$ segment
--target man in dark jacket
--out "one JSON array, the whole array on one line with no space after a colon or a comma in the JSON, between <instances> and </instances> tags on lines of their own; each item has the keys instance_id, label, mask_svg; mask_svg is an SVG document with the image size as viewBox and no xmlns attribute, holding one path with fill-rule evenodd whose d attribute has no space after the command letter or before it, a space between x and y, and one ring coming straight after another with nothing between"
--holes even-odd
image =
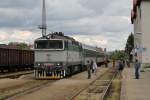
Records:
<instances>
[{"instance_id":1,"label":"man in dark jacket","mask_svg":"<svg viewBox=\"0 0 150 100\"><path fill-rule=\"evenodd\" d=\"M124 65L122 60L119 61L119 68L118 69L121 73L124 68Z\"/></svg>"},{"instance_id":2,"label":"man in dark jacket","mask_svg":"<svg viewBox=\"0 0 150 100\"><path fill-rule=\"evenodd\" d=\"M120 77L122 77L122 72L124 68L124 65L122 60L119 60L118 65L118 72Z\"/></svg>"},{"instance_id":3,"label":"man in dark jacket","mask_svg":"<svg viewBox=\"0 0 150 100\"><path fill-rule=\"evenodd\" d=\"M87 61L87 66L88 78L89 80L91 77L91 65L90 61Z\"/></svg>"}]
</instances>

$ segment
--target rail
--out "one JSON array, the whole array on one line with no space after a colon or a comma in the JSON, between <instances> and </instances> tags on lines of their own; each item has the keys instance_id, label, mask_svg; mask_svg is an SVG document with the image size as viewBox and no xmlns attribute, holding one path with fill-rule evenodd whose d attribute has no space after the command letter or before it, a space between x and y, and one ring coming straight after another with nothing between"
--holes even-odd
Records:
<instances>
[{"instance_id":1,"label":"rail","mask_svg":"<svg viewBox=\"0 0 150 100\"><path fill-rule=\"evenodd\" d=\"M107 86L105 91L103 93L100 99L100 100L104 100L108 93L110 88L111 88L112 82L117 74L118 72L116 70L112 78L109 82L108 86Z\"/></svg>"},{"instance_id":2,"label":"rail","mask_svg":"<svg viewBox=\"0 0 150 100\"><path fill-rule=\"evenodd\" d=\"M16 78L22 75L31 74L34 72L32 71L21 71L23 72L10 73L5 74L1 75L0 74L0 79L5 78Z\"/></svg>"},{"instance_id":3,"label":"rail","mask_svg":"<svg viewBox=\"0 0 150 100\"><path fill-rule=\"evenodd\" d=\"M115 77L117 73L117 71L111 68L109 69L102 74L88 85L83 89L82 89L76 93L76 94L71 97L71 100L78 100L82 99L80 100L84 99L91 100L89 99L100 100L104 100L104 99L107 95L109 91L112 84L112 82Z\"/></svg>"}]
</instances>

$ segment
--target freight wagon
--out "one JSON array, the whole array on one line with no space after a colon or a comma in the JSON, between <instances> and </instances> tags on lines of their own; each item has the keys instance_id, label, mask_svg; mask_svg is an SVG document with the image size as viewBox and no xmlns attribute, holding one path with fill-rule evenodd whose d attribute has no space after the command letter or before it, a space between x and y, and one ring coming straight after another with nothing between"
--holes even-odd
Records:
<instances>
[{"instance_id":1,"label":"freight wagon","mask_svg":"<svg viewBox=\"0 0 150 100\"><path fill-rule=\"evenodd\" d=\"M0 71L3 72L5 71L12 72L20 70L31 69L33 69L34 61L34 51L30 50L24 50L16 49L4 48L0 48Z\"/></svg>"},{"instance_id":2,"label":"freight wagon","mask_svg":"<svg viewBox=\"0 0 150 100\"><path fill-rule=\"evenodd\" d=\"M87 62L93 60L97 62L95 63L102 64L105 62L105 52L101 51L101 49L83 44L70 37L62 35L64 34L60 32L58 33L57 31L56 33L47 35L47 36L36 39L34 44L35 60L35 66L34 64L35 70L35 78L38 79L61 78L71 75L75 73L80 72L86 69Z\"/></svg>"}]
</instances>

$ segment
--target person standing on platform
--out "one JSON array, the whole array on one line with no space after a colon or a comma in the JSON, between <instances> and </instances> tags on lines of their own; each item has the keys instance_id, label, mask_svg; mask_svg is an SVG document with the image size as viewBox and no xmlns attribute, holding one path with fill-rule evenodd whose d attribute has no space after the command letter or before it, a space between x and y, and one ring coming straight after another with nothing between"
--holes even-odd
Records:
<instances>
[{"instance_id":1,"label":"person standing on platform","mask_svg":"<svg viewBox=\"0 0 150 100\"><path fill-rule=\"evenodd\" d=\"M140 65L141 66L140 62L136 59L135 62L135 79L139 79L140 75L140 71L139 73L140 69Z\"/></svg>"},{"instance_id":2,"label":"person standing on platform","mask_svg":"<svg viewBox=\"0 0 150 100\"><path fill-rule=\"evenodd\" d=\"M95 61L93 61L92 68L92 69L96 76L97 69L97 65Z\"/></svg>"},{"instance_id":3,"label":"person standing on platform","mask_svg":"<svg viewBox=\"0 0 150 100\"><path fill-rule=\"evenodd\" d=\"M126 62L128 67L129 69L130 67L130 63L129 58Z\"/></svg>"},{"instance_id":4,"label":"person standing on platform","mask_svg":"<svg viewBox=\"0 0 150 100\"><path fill-rule=\"evenodd\" d=\"M108 65L108 60L106 60L105 62L105 66L107 69Z\"/></svg>"},{"instance_id":5,"label":"person standing on platform","mask_svg":"<svg viewBox=\"0 0 150 100\"><path fill-rule=\"evenodd\" d=\"M122 60L123 68L124 69L126 64L125 60Z\"/></svg>"},{"instance_id":6,"label":"person standing on platform","mask_svg":"<svg viewBox=\"0 0 150 100\"><path fill-rule=\"evenodd\" d=\"M90 61L87 61L87 66L88 78L89 80L91 77L91 65Z\"/></svg>"},{"instance_id":7,"label":"person standing on platform","mask_svg":"<svg viewBox=\"0 0 150 100\"><path fill-rule=\"evenodd\" d=\"M93 65L94 61L92 59L90 64L92 73L94 73L94 70Z\"/></svg>"},{"instance_id":8,"label":"person standing on platform","mask_svg":"<svg viewBox=\"0 0 150 100\"><path fill-rule=\"evenodd\" d=\"M115 60L113 60L113 69L115 69Z\"/></svg>"},{"instance_id":9,"label":"person standing on platform","mask_svg":"<svg viewBox=\"0 0 150 100\"><path fill-rule=\"evenodd\" d=\"M118 69L120 77L122 77L122 72L124 68L124 65L122 60L119 60L118 67Z\"/></svg>"}]
</instances>

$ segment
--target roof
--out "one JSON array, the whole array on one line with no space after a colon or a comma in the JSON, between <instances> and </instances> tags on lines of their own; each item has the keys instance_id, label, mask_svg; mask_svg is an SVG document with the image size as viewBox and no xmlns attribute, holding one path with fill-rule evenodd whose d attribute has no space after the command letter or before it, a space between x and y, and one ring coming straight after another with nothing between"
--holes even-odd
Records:
<instances>
[{"instance_id":1,"label":"roof","mask_svg":"<svg viewBox=\"0 0 150 100\"><path fill-rule=\"evenodd\" d=\"M136 10L136 7L141 5L141 2L144 1L150 1L150 0L133 0L133 10Z\"/></svg>"},{"instance_id":2,"label":"roof","mask_svg":"<svg viewBox=\"0 0 150 100\"><path fill-rule=\"evenodd\" d=\"M140 6L142 1L150 1L150 0L133 0L133 9L131 11L131 21L132 25L134 22L135 17L136 19L136 15L137 11L135 10L137 10L137 6Z\"/></svg>"},{"instance_id":3,"label":"roof","mask_svg":"<svg viewBox=\"0 0 150 100\"><path fill-rule=\"evenodd\" d=\"M145 1L143 0L133 0L133 9L131 11L131 22L133 25L134 21L135 17L136 19L137 11L137 6L140 6L142 1ZM149 1L150 1L150 0L149 0Z\"/></svg>"},{"instance_id":4,"label":"roof","mask_svg":"<svg viewBox=\"0 0 150 100\"><path fill-rule=\"evenodd\" d=\"M61 32L54 32L56 33L49 34L44 37L41 37L35 40L35 41L41 39L56 39L54 38L59 39L64 39L68 40L77 41L73 38L68 36L63 36L65 35Z\"/></svg>"},{"instance_id":5,"label":"roof","mask_svg":"<svg viewBox=\"0 0 150 100\"><path fill-rule=\"evenodd\" d=\"M132 8L131 13L131 22L133 25L134 22L135 17L136 19L136 13Z\"/></svg>"}]
</instances>

